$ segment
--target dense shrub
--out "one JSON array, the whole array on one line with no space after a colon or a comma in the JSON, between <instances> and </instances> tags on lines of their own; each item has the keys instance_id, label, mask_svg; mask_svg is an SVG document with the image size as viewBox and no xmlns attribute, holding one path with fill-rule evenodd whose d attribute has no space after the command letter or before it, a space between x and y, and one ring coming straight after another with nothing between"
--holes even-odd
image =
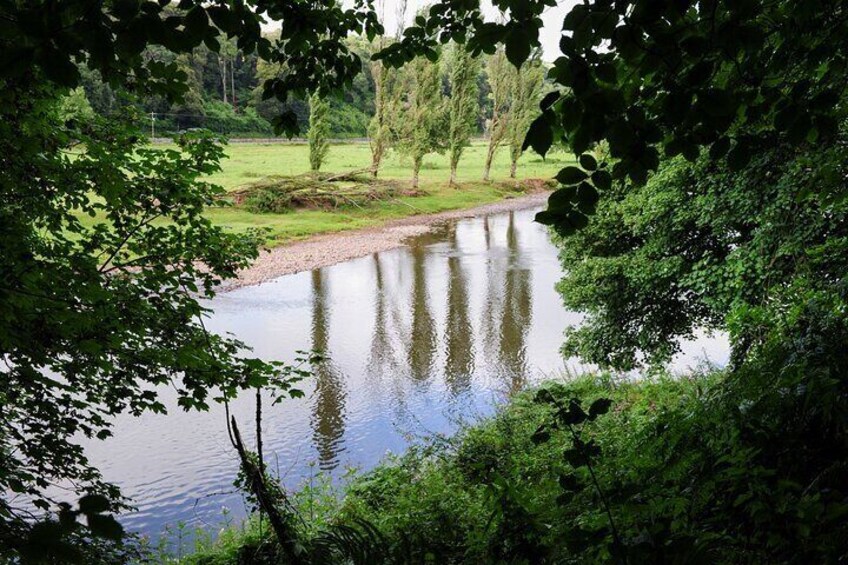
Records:
<instances>
[{"instance_id":1,"label":"dense shrub","mask_svg":"<svg viewBox=\"0 0 848 565\"><path fill-rule=\"evenodd\" d=\"M213 131L236 136L248 134L266 136L272 136L272 128L269 122L258 114L254 108L250 107L237 114L231 105L218 101L211 101L204 105L206 116L204 123L204 127Z\"/></svg>"}]
</instances>

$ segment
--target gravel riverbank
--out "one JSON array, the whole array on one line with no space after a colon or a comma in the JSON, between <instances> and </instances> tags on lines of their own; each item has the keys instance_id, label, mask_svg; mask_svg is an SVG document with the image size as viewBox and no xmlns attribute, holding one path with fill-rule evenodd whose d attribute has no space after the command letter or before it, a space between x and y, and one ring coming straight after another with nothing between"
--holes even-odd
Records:
<instances>
[{"instance_id":1,"label":"gravel riverbank","mask_svg":"<svg viewBox=\"0 0 848 565\"><path fill-rule=\"evenodd\" d=\"M549 195L548 190L497 202L474 208L448 211L434 214L411 216L389 222L379 227L314 236L306 240L284 245L262 252L253 265L239 273L238 279L226 283L218 290L224 292L241 287L259 284L281 276L331 265L402 246L408 238L426 233L435 225L453 220L499 213L542 205Z\"/></svg>"}]
</instances>

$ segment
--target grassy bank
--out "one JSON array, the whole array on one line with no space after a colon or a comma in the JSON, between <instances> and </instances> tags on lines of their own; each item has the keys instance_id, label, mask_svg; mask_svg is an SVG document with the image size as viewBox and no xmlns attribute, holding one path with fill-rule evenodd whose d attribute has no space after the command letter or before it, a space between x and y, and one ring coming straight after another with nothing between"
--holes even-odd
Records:
<instances>
[{"instance_id":1,"label":"grassy bank","mask_svg":"<svg viewBox=\"0 0 848 565\"><path fill-rule=\"evenodd\" d=\"M575 470L563 457L564 451L574 447L572 436L564 430L551 431L548 441L539 441L537 430L552 419L551 404L538 401L538 389L518 394L493 417L468 427L446 443L419 446L350 481L339 493L326 488L308 488L295 495L298 509L309 525L303 536L313 540L332 535L341 526L360 532L362 539L340 537L336 543L370 545L367 562L490 563L535 563L534 555L557 562L604 562L610 560L608 519L586 468ZM617 474L631 480L655 465L657 453L645 444L653 436L659 415L692 414L723 378L718 372L677 379L661 378L636 382L617 382L608 378L584 377L568 382L551 383L542 387L564 402L579 397L586 408L599 398L613 399L613 411L577 427L585 441L594 440L600 447L604 460L594 468L606 494L612 496ZM261 532L255 519L223 535L218 542L178 562L196 565L276 562L275 544L267 531ZM572 477L576 483L570 494L564 492L562 476ZM680 504L679 495L670 489L668 504Z\"/></svg>"},{"instance_id":2,"label":"grassy bank","mask_svg":"<svg viewBox=\"0 0 848 565\"><path fill-rule=\"evenodd\" d=\"M331 233L380 225L390 220L408 216L475 207L523 194L508 177L509 161L505 148L496 155L491 176L494 182L481 182L482 167L486 145L477 141L467 151L458 170L459 187L448 187L449 170L447 156L429 155L425 160L421 175L421 190L418 196L404 196L359 207L348 205L332 209L298 209L284 214L256 213L241 207L232 207L208 210L207 214L217 224L238 232L256 228L267 230L269 244L275 245L321 233ZM299 175L309 170L308 146L297 144L231 144L226 149L227 158L222 162L222 171L209 178L229 191L271 175ZM332 145L324 171L340 172L363 168L370 163L370 147L364 143ZM563 154L554 155L545 160L528 152L521 158L518 170L518 179L550 179L571 158ZM410 164L396 153L390 153L380 174L381 178L405 180L411 176Z\"/></svg>"},{"instance_id":3,"label":"grassy bank","mask_svg":"<svg viewBox=\"0 0 848 565\"><path fill-rule=\"evenodd\" d=\"M796 401L782 389L752 396L750 385L772 380L775 367L787 367L785 358L773 358L735 371L708 371L683 377L620 381L605 377L582 377L518 394L493 417L471 426L445 442L417 447L346 484L337 500L331 488L309 488L296 495L298 534L306 563L810 563L838 562L845 555L848 506L839 494L845 465L831 456L836 444L814 445L827 431L820 419L797 421L781 417ZM244 528L226 533L218 542L179 562L196 565L279 563L276 541L253 520Z\"/></svg>"}]
</instances>

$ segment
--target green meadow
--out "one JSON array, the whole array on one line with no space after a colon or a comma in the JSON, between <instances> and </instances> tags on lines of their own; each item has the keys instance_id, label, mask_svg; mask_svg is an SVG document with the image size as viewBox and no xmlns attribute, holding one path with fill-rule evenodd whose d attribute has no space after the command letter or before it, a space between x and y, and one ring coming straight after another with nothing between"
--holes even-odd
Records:
<instances>
[{"instance_id":1,"label":"green meadow","mask_svg":"<svg viewBox=\"0 0 848 565\"><path fill-rule=\"evenodd\" d=\"M256 228L268 229L268 244L275 245L321 233L336 232L373 226L401 217L473 207L520 195L522 191L520 184L509 180L509 157L507 148L501 148L495 157L490 182L482 182L482 171L487 147L484 141L476 141L464 154L458 170L458 187L448 187L449 168L447 155L430 154L426 157L422 168L420 194L395 198L361 207L347 206L331 209L300 209L284 214L256 213L234 206L208 210L208 215L219 225L238 231ZM271 175L298 175L309 171L308 145L299 143L232 143L226 147L226 158L221 162L222 170L208 179L229 190L234 190ZM345 143L332 146L322 172L343 172L367 168L372 161L368 143ZM517 180L536 179L551 179L564 164L574 161L569 154L556 153L544 159L528 151L519 161ZM380 172L380 178L403 180L411 177L410 160L390 151Z\"/></svg>"}]
</instances>

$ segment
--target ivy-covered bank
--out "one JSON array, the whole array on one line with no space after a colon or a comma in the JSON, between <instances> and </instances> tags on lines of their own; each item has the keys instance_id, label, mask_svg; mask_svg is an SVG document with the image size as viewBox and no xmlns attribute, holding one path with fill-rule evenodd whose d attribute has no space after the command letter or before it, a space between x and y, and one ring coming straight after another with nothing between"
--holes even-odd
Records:
<instances>
[{"instance_id":1,"label":"ivy-covered bank","mask_svg":"<svg viewBox=\"0 0 848 565\"><path fill-rule=\"evenodd\" d=\"M301 529L303 558L305 563L600 563L694 563L835 562L848 551L847 504L840 490L844 480L844 464L834 459L833 428L824 427L825 413L790 422L783 418L799 400L780 386L754 399L737 382L772 374L762 365L759 371L708 371L677 378L657 377L628 382L600 375L559 382L517 395L493 417L467 429L448 442L419 447L359 477L345 487L344 498L339 503L322 488L306 488L294 501L309 526ZM273 535L261 535L255 521L241 534L228 533L212 549L190 556L185 564L280 563Z\"/></svg>"}]
</instances>

